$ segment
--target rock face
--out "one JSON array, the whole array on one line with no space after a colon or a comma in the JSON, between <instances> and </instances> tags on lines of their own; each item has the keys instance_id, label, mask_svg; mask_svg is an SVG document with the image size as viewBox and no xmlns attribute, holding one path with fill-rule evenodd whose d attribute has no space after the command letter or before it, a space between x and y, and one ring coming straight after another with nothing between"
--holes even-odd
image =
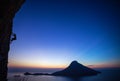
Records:
<instances>
[{"instance_id":1,"label":"rock face","mask_svg":"<svg viewBox=\"0 0 120 81\"><path fill-rule=\"evenodd\" d=\"M86 76L95 75L99 73L101 72L99 72L94 70L82 65L83 64L79 64L77 61L73 61L67 68L61 71L56 72L52 73L52 75L59 76L66 76L75 77Z\"/></svg>"},{"instance_id":2,"label":"rock face","mask_svg":"<svg viewBox=\"0 0 120 81\"><path fill-rule=\"evenodd\" d=\"M10 43L11 39L12 29L13 19L16 13L20 8L24 2L26 0L0 0L0 81L7 81L7 70L8 58L8 54L10 47Z\"/></svg>"}]
</instances>

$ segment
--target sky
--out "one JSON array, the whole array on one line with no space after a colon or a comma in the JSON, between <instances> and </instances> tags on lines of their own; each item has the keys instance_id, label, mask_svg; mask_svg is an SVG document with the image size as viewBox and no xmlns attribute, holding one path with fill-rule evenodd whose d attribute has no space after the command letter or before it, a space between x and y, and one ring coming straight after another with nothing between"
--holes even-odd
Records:
<instances>
[{"instance_id":1,"label":"sky","mask_svg":"<svg viewBox=\"0 0 120 81\"><path fill-rule=\"evenodd\" d=\"M11 45L11 49L9 55L9 67L24 68L64 68L69 65L71 61L76 60L80 63L87 66L98 67L119 67L120 65L120 41L120 18L119 13L120 15L119 2L116 1L118 0L26 0L26 1L14 18L13 31L13 32L17 34L17 40L12 43Z\"/></svg>"}]
</instances>

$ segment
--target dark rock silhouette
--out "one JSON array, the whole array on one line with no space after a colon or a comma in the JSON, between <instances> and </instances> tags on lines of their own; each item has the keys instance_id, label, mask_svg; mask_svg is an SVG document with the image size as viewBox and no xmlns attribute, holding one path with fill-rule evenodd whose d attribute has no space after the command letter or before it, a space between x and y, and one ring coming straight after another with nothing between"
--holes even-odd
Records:
<instances>
[{"instance_id":1,"label":"dark rock silhouette","mask_svg":"<svg viewBox=\"0 0 120 81\"><path fill-rule=\"evenodd\" d=\"M52 73L52 75L59 76L66 76L75 77L86 76L95 75L99 73L101 72L99 72L94 70L82 65L83 64L79 64L77 61L73 61L67 68L61 71L59 71Z\"/></svg>"},{"instance_id":2,"label":"dark rock silhouette","mask_svg":"<svg viewBox=\"0 0 120 81\"><path fill-rule=\"evenodd\" d=\"M24 75L45 75L58 76L63 76L76 77L84 76L97 75L97 74L102 72L96 71L81 64L76 61L73 61L67 68L61 71L58 71L51 74L47 73L33 73L25 72Z\"/></svg>"},{"instance_id":3,"label":"dark rock silhouette","mask_svg":"<svg viewBox=\"0 0 120 81\"><path fill-rule=\"evenodd\" d=\"M31 75L31 73L27 72L25 72L24 75Z\"/></svg>"},{"instance_id":4,"label":"dark rock silhouette","mask_svg":"<svg viewBox=\"0 0 120 81\"><path fill-rule=\"evenodd\" d=\"M12 40L11 39L12 32L13 26L12 27L13 23L13 19L15 15L19 10L24 2L26 1L24 0L0 0L0 81L7 81L7 73L8 67L7 69L8 59L8 53L10 49L10 42L16 39L15 34Z\"/></svg>"},{"instance_id":5,"label":"dark rock silhouette","mask_svg":"<svg viewBox=\"0 0 120 81\"><path fill-rule=\"evenodd\" d=\"M50 75L52 74L44 73L33 73L25 72L24 75Z\"/></svg>"}]
</instances>

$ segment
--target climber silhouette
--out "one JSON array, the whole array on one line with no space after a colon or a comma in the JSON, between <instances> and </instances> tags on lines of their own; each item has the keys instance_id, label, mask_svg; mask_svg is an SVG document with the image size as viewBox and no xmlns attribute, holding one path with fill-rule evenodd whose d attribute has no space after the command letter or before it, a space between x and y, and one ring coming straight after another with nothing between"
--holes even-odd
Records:
<instances>
[{"instance_id":1,"label":"climber silhouette","mask_svg":"<svg viewBox=\"0 0 120 81\"><path fill-rule=\"evenodd\" d=\"M10 42L12 43L12 41L17 40L17 37L15 33L12 33Z\"/></svg>"}]
</instances>

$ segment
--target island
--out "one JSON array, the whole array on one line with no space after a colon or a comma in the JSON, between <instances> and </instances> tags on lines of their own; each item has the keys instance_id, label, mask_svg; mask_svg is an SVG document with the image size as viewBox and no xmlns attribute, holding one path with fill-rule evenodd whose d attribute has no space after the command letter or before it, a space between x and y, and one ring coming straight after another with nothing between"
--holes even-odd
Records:
<instances>
[{"instance_id":1,"label":"island","mask_svg":"<svg viewBox=\"0 0 120 81\"><path fill-rule=\"evenodd\" d=\"M76 61L72 61L68 67L60 71L55 72L51 74L45 73L32 73L34 74L27 72L23 74L26 75L46 75L59 76L65 76L74 77L87 76L96 75L100 73L101 73L101 72L94 70L85 66L81 64Z\"/></svg>"},{"instance_id":2,"label":"island","mask_svg":"<svg viewBox=\"0 0 120 81\"><path fill-rule=\"evenodd\" d=\"M101 72L97 71L96 71L81 64L76 61L73 61L68 67L61 71L59 71L52 73L52 75L59 76L69 76L74 77L85 76L96 75Z\"/></svg>"}]
</instances>

